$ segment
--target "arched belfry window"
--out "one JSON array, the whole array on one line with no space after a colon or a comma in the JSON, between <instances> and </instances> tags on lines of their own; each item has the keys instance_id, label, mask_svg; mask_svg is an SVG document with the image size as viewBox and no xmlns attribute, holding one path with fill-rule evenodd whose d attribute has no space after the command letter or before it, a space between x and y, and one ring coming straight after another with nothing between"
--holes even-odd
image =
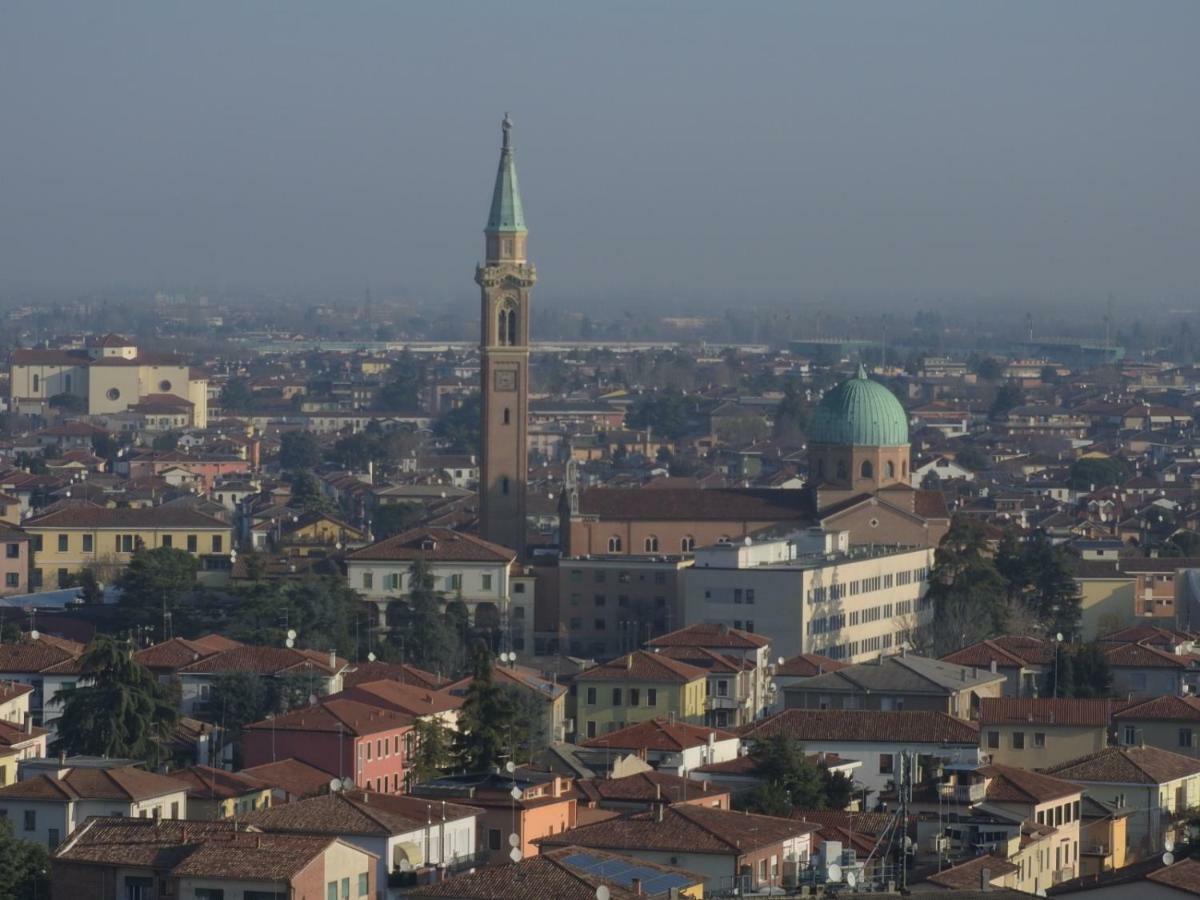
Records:
<instances>
[{"instance_id":1,"label":"arched belfry window","mask_svg":"<svg viewBox=\"0 0 1200 900\"><path fill-rule=\"evenodd\" d=\"M652 535L645 538L644 543L645 552L650 553L654 553L658 552L659 545L657 536Z\"/></svg>"},{"instance_id":2,"label":"arched belfry window","mask_svg":"<svg viewBox=\"0 0 1200 900\"><path fill-rule=\"evenodd\" d=\"M622 542L620 536L613 535L608 539L608 552L613 553L617 553L621 552L622 546Z\"/></svg>"},{"instance_id":3,"label":"arched belfry window","mask_svg":"<svg viewBox=\"0 0 1200 900\"><path fill-rule=\"evenodd\" d=\"M497 322L497 343L502 346L515 346L518 342L518 313L514 302L510 299L503 302L499 308Z\"/></svg>"}]
</instances>

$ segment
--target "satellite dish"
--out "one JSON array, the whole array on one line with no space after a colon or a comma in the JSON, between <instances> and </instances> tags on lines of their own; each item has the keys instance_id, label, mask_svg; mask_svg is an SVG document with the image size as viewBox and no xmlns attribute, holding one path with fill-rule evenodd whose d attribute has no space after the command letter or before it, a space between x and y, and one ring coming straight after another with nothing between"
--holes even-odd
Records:
<instances>
[{"instance_id":1,"label":"satellite dish","mask_svg":"<svg viewBox=\"0 0 1200 900\"><path fill-rule=\"evenodd\" d=\"M412 871L412 865L406 857L402 857L399 861L398 865L401 872L407 873Z\"/></svg>"},{"instance_id":2,"label":"satellite dish","mask_svg":"<svg viewBox=\"0 0 1200 900\"><path fill-rule=\"evenodd\" d=\"M506 772L510 774L515 773L516 766L514 762L510 760L505 765Z\"/></svg>"},{"instance_id":3,"label":"satellite dish","mask_svg":"<svg viewBox=\"0 0 1200 900\"><path fill-rule=\"evenodd\" d=\"M294 640L298 636L295 629L287 629L286 635L289 640Z\"/></svg>"},{"instance_id":4,"label":"satellite dish","mask_svg":"<svg viewBox=\"0 0 1200 900\"><path fill-rule=\"evenodd\" d=\"M355 783L353 778L349 777L344 777L341 779L341 783L343 790L349 790L355 788Z\"/></svg>"},{"instance_id":5,"label":"satellite dish","mask_svg":"<svg viewBox=\"0 0 1200 900\"><path fill-rule=\"evenodd\" d=\"M295 642L293 638L290 637L285 640L285 646L290 649L294 647Z\"/></svg>"},{"instance_id":6,"label":"satellite dish","mask_svg":"<svg viewBox=\"0 0 1200 900\"><path fill-rule=\"evenodd\" d=\"M1175 848L1175 844L1173 839L1168 837L1164 842L1164 850L1168 852L1173 852Z\"/></svg>"},{"instance_id":7,"label":"satellite dish","mask_svg":"<svg viewBox=\"0 0 1200 900\"><path fill-rule=\"evenodd\" d=\"M852 871L846 873L845 882L849 888L853 890L857 886L858 879L856 874Z\"/></svg>"},{"instance_id":8,"label":"satellite dish","mask_svg":"<svg viewBox=\"0 0 1200 900\"><path fill-rule=\"evenodd\" d=\"M509 854L509 858L515 863L519 862L522 858L522 854L519 848L514 847Z\"/></svg>"},{"instance_id":9,"label":"satellite dish","mask_svg":"<svg viewBox=\"0 0 1200 900\"><path fill-rule=\"evenodd\" d=\"M522 792L520 788L515 786L510 790L510 795L514 801L520 800L522 796Z\"/></svg>"},{"instance_id":10,"label":"satellite dish","mask_svg":"<svg viewBox=\"0 0 1200 900\"><path fill-rule=\"evenodd\" d=\"M1064 638L1063 633L1060 632L1056 633L1055 638L1057 642L1062 642Z\"/></svg>"},{"instance_id":11,"label":"satellite dish","mask_svg":"<svg viewBox=\"0 0 1200 900\"><path fill-rule=\"evenodd\" d=\"M330 780L328 787L331 793L337 793L341 788L341 782L339 778L334 778Z\"/></svg>"},{"instance_id":12,"label":"satellite dish","mask_svg":"<svg viewBox=\"0 0 1200 900\"><path fill-rule=\"evenodd\" d=\"M37 641L40 637L40 633L37 629L33 629L30 633L31 640Z\"/></svg>"},{"instance_id":13,"label":"satellite dish","mask_svg":"<svg viewBox=\"0 0 1200 900\"><path fill-rule=\"evenodd\" d=\"M510 833L508 838L508 842L511 847L515 848L519 846L520 840L519 836L515 833Z\"/></svg>"},{"instance_id":14,"label":"satellite dish","mask_svg":"<svg viewBox=\"0 0 1200 900\"><path fill-rule=\"evenodd\" d=\"M600 884L595 891L596 900L610 900L611 893L609 889L606 885Z\"/></svg>"},{"instance_id":15,"label":"satellite dish","mask_svg":"<svg viewBox=\"0 0 1200 900\"><path fill-rule=\"evenodd\" d=\"M786 662L785 657L781 656L777 658L777 663L778 665L782 665Z\"/></svg>"},{"instance_id":16,"label":"satellite dish","mask_svg":"<svg viewBox=\"0 0 1200 900\"><path fill-rule=\"evenodd\" d=\"M369 662L374 662L377 658L373 651L367 654L367 658Z\"/></svg>"},{"instance_id":17,"label":"satellite dish","mask_svg":"<svg viewBox=\"0 0 1200 900\"><path fill-rule=\"evenodd\" d=\"M1175 861L1175 857L1173 853L1168 851L1162 855L1162 861L1165 866L1171 866Z\"/></svg>"},{"instance_id":18,"label":"satellite dish","mask_svg":"<svg viewBox=\"0 0 1200 900\"><path fill-rule=\"evenodd\" d=\"M841 866L836 863L832 863L827 867L826 874L827 881L833 883L841 882L842 877Z\"/></svg>"}]
</instances>

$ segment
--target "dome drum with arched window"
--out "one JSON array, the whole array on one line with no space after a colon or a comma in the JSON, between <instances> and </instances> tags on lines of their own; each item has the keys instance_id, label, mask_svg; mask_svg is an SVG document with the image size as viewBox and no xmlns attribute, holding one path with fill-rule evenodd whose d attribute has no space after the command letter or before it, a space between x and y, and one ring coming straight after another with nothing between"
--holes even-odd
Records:
<instances>
[{"instance_id":1,"label":"dome drum with arched window","mask_svg":"<svg viewBox=\"0 0 1200 900\"><path fill-rule=\"evenodd\" d=\"M862 492L872 492L888 485L908 482L910 451L907 416L899 401L887 387L868 378L865 368L860 365L856 374L827 393L813 413L808 430L808 449L811 478L816 484Z\"/></svg>"}]
</instances>

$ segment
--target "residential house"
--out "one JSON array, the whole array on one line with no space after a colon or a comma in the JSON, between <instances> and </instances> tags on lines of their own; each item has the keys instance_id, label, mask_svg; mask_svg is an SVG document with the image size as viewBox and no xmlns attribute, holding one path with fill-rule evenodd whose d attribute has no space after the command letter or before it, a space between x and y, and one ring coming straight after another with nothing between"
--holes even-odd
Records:
<instances>
[{"instance_id":1,"label":"residential house","mask_svg":"<svg viewBox=\"0 0 1200 900\"><path fill-rule=\"evenodd\" d=\"M32 687L28 701L28 708L34 723L54 730L54 724L61 713L61 693L73 689L84 677L81 659L85 649L84 644L32 631L23 633L17 641L0 644L0 677L10 681L27 684Z\"/></svg>"},{"instance_id":2,"label":"residential house","mask_svg":"<svg viewBox=\"0 0 1200 900\"><path fill-rule=\"evenodd\" d=\"M46 757L48 730L33 725L32 717L27 713L17 722L0 719L0 786L8 785L17 779L20 761Z\"/></svg>"},{"instance_id":3,"label":"residential house","mask_svg":"<svg viewBox=\"0 0 1200 900\"><path fill-rule=\"evenodd\" d=\"M475 845L491 864L509 862L511 849L519 849L525 857L537 855L536 839L562 832L576 825L576 794L571 789L571 780L560 775L523 769L511 773L493 772L446 775L413 786L411 794L435 805L437 801L459 801L481 811L476 819L478 831ZM516 845L510 843L510 836L516 834Z\"/></svg>"},{"instance_id":4,"label":"residential house","mask_svg":"<svg viewBox=\"0 0 1200 900\"><path fill-rule=\"evenodd\" d=\"M979 765L978 726L942 712L909 710L897 711L792 708L783 711L743 731L741 739L752 746L756 741L780 734L802 745L806 753L824 753L862 762L855 779L870 794L885 790L894 782L898 755L902 753L914 754L919 759L918 772L926 772L940 765Z\"/></svg>"},{"instance_id":5,"label":"residential house","mask_svg":"<svg viewBox=\"0 0 1200 900\"><path fill-rule=\"evenodd\" d=\"M574 677L571 687L577 733L589 739L623 728L627 725L664 716L693 724L704 723L707 677L705 670L665 656L645 651L635 651L623 657L586 669Z\"/></svg>"},{"instance_id":6,"label":"residential house","mask_svg":"<svg viewBox=\"0 0 1200 900\"><path fill-rule=\"evenodd\" d=\"M1083 878L1095 877L1124 868L1126 864L1127 834L1127 821L1132 812L1127 808L1118 808L1085 795L1082 800L1080 814L1080 861L1079 876Z\"/></svg>"},{"instance_id":7,"label":"residential house","mask_svg":"<svg viewBox=\"0 0 1200 900\"><path fill-rule=\"evenodd\" d=\"M3 547L3 552L0 556L0 596L25 594L29 589L28 577L30 569L30 536L22 531L10 529L0 531L0 543Z\"/></svg>"},{"instance_id":8,"label":"residential house","mask_svg":"<svg viewBox=\"0 0 1200 900\"><path fill-rule=\"evenodd\" d=\"M1124 746L1136 746L1145 745L1200 759L1200 699L1190 694L1181 696L1166 695L1149 699L1125 707L1113 714L1118 744Z\"/></svg>"},{"instance_id":9,"label":"residential house","mask_svg":"<svg viewBox=\"0 0 1200 900\"><path fill-rule=\"evenodd\" d=\"M731 727L747 724L764 713L769 701L770 672L770 641L762 635L732 628L720 623L700 622L652 639L646 644L647 648L710 670L706 715L709 724L718 727Z\"/></svg>"},{"instance_id":10,"label":"residential house","mask_svg":"<svg viewBox=\"0 0 1200 900\"><path fill-rule=\"evenodd\" d=\"M0 812L11 824L16 837L42 844L52 850L91 816L123 816L133 818L186 818L188 785L178 780L130 766L65 766L49 772L35 774L0 788Z\"/></svg>"},{"instance_id":11,"label":"residential house","mask_svg":"<svg viewBox=\"0 0 1200 900\"><path fill-rule=\"evenodd\" d=\"M269 898L333 898L355 900L377 897L377 862L372 855L340 839L321 836L251 832L228 820L202 822L98 817L87 821L51 858L51 900L78 900L82 898L124 898L128 900L165 900L175 898L265 900Z\"/></svg>"},{"instance_id":12,"label":"residential house","mask_svg":"<svg viewBox=\"0 0 1200 900\"><path fill-rule=\"evenodd\" d=\"M1118 746L1050 767L1048 773L1080 784L1089 797L1122 810L1130 810L1127 829L1131 857L1141 859L1162 852L1165 841L1183 833L1175 814L1200 805L1200 760L1151 746Z\"/></svg>"},{"instance_id":13,"label":"residential house","mask_svg":"<svg viewBox=\"0 0 1200 900\"><path fill-rule=\"evenodd\" d=\"M943 661L957 665L987 670L1004 675L1003 696L1014 697L1037 696L1051 667L1057 647L1052 640L1024 635L1003 635L966 646L942 657Z\"/></svg>"},{"instance_id":14,"label":"residential house","mask_svg":"<svg viewBox=\"0 0 1200 900\"><path fill-rule=\"evenodd\" d=\"M457 730L459 711L463 703L462 698L443 691L438 691L385 679L371 682L360 682L332 696L331 699L343 698L357 701L367 705L402 713L414 719L436 720L450 730Z\"/></svg>"},{"instance_id":15,"label":"residential house","mask_svg":"<svg viewBox=\"0 0 1200 900\"><path fill-rule=\"evenodd\" d=\"M199 559L208 556L226 557L233 548L233 533L228 523L186 507L172 505L142 508L113 508L86 505L61 507L25 520L24 527L33 545L33 587L59 584L68 576L92 564L123 569L136 549L167 547L188 551Z\"/></svg>"},{"instance_id":16,"label":"residential house","mask_svg":"<svg viewBox=\"0 0 1200 900\"><path fill-rule=\"evenodd\" d=\"M981 750L993 764L1011 765L1029 769L1044 768L1102 750L1107 745L1108 731L1115 703L1107 699L1040 698L1000 697L982 699L979 712Z\"/></svg>"},{"instance_id":17,"label":"residential house","mask_svg":"<svg viewBox=\"0 0 1200 900\"><path fill-rule=\"evenodd\" d=\"M768 690L771 701L771 712L777 712L783 708L785 687L797 685L811 678L841 669L851 664L817 654L799 654L787 659L782 658L770 668L772 680Z\"/></svg>"},{"instance_id":18,"label":"residential house","mask_svg":"<svg viewBox=\"0 0 1200 900\"><path fill-rule=\"evenodd\" d=\"M296 759L289 758L241 769L239 774L253 779L265 785L270 790L272 806L285 803L291 803L304 798L320 795L328 791L331 779L329 772Z\"/></svg>"},{"instance_id":19,"label":"residential house","mask_svg":"<svg viewBox=\"0 0 1200 900\"><path fill-rule=\"evenodd\" d=\"M644 897L653 900L673 900L679 898L703 900L704 879L693 873L673 867L657 865L619 854L578 847L563 847L509 866L492 867L436 884L417 888L408 894L414 898L453 898L457 900L529 900L532 891L542 892L556 900L594 900L602 886L611 900L637 900Z\"/></svg>"},{"instance_id":20,"label":"residential house","mask_svg":"<svg viewBox=\"0 0 1200 900\"><path fill-rule=\"evenodd\" d=\"M243 755L247 768L289 758L305 762L339 778L350 778L356 786L382 793L400 793L404 786L410 744L406 737L413 729L413 718L405 714L372 706L355 700L327 698L315 704L248 725L243 740Z\"/></svg>"},{"instance_id":21,"label":"residential house","mask_svg":"<svg viewBox=\"0 0 1200 900\"><path fill-rule=\"evenodd\" d=\"M195 765L172 772L170 777L188 786L188 817L192 819L211 820L241 817L247 813L271 806L272 792L269 785L244 773L238 773L205 765Z\"/></svg>"},{"instance_id":22,"label":"residential house","mask_svg":"<svg viewBox=\"0 0 1200 900\"><path fill-rule=\"evenodd\" d=\"M723 762L736 758L739 751L739 739L733 733L676 721L661 719L650 719L587 741L582 747L593 750L602 750L609 759L602 770L611 773L614 761L624 754L632 755L660 772L682 775L708 764Z\"/></svg>"},{"instance_id":23,"label":"residential house","mask_svg":"<svg viewBox=\"0 0 1200 900\"><path fill-rule=\"evenodd\" d=\"M822 709L922 710L943 712L963 719L974 718L983 698L1000 696L1006 677L987 669L982 670L904 653L845 667L783 688L785 708Z\"/></svg>"},{"instance_id":24,"label":"residential house","mask_svg":"<svg viewBox=\"0 0 1200 900\"><path fill-rule=\"evenodd\" d=\"M0 681L0 721L19 724L25 722L30 713L30 706L31 696L34 691L32 685L16 681Z\"/></svg>"},{"instance_id":25,"label":"residential house","mask_svg":"<svg viewBox=\"0 0 1200 900\"><path fill-rule=\"evenodd\" d=\"M574 784L580 803L591 809L615 810L619 812L644 811L659 803L687 803L724 809L730 809L730 793L728 789L714 786L705 780L695 780L661 771L650 770L618 777L578 779Z\"/></svg>"},{"instance_id":26,"label":"residential house","mask_svg":"<svg viewBox=\"0 0 1200 900\"><path fill-rule=\"evenodd\" d=\"M389 537L346 555L348 585L377 607L379 624L399 624L399 619L388 617L389 603L404 600L411 590L411 567L419 559L428 565L435 590L447 600L459 600L465 603L472 625L506 631L512 647L519 651L532 647L534 604L532 580L520 578L515 551L472 535L439 527L420 527Z\"/></svg>"},{"instance_id":27,"label":"residential house","mask_svg":"<svg viewBox=\"0 0 1200 900\"><path fill-rule=\"evenodd\" d=\"M301 800L251 813L241 818L245 824L269 833L320 835L338 838L369 853L377 862L375 876L377 885L395 886L404 881L417 884L435 881L476 865L483 860L477 849L477 821L480 811L473 807L444 802L431 805L429 801L416 797L349 790Z\"/></svg>"},{"instance_id":28,"label":"residential house","mask_svg":"<svg viewBox=\"0 0 1200 900\"><path fill-rule=\"evenodd\" d=\"M733 891L764 891L783 887L788 871L806 864L812 853L815 824L691 804L658 804L650 811L581 826L543 838L538 845L544 850L575 846L626 854L655 864L683 867L707 879L707 890L714 893Z\"/></svg>"},{"instance_id":29,"label":"residential house","mask_svg":"<svg viewBox=\"0 0 1200 900\"><path fill-rule=\"evenodd\" d=\"M1169 695L1180 695L1189 690L1193 691L1200 686L1200 656L1184 653L1175 653L1141 642L1110 645L1105 650L1105 657L1112 673L1112 690L1115 695L1142 698Z\"/></svg>"}]
</instances>

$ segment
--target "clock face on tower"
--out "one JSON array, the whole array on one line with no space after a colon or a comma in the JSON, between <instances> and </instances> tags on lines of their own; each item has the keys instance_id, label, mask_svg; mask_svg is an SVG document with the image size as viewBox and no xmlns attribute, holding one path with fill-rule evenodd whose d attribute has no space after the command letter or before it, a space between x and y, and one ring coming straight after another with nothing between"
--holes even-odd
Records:
<instances>
[{"instance_id":1,"label":"clock face on tower","mask_svg":"<svg viewBox=\"0 0 1200 900\"><path fill-rule=\"evenodd\" d=\"M516 390L516 374L515 370L509 369L500 369L494 372L494 386L495 390L509 392Z\"/></svg>"}]
</instances>

